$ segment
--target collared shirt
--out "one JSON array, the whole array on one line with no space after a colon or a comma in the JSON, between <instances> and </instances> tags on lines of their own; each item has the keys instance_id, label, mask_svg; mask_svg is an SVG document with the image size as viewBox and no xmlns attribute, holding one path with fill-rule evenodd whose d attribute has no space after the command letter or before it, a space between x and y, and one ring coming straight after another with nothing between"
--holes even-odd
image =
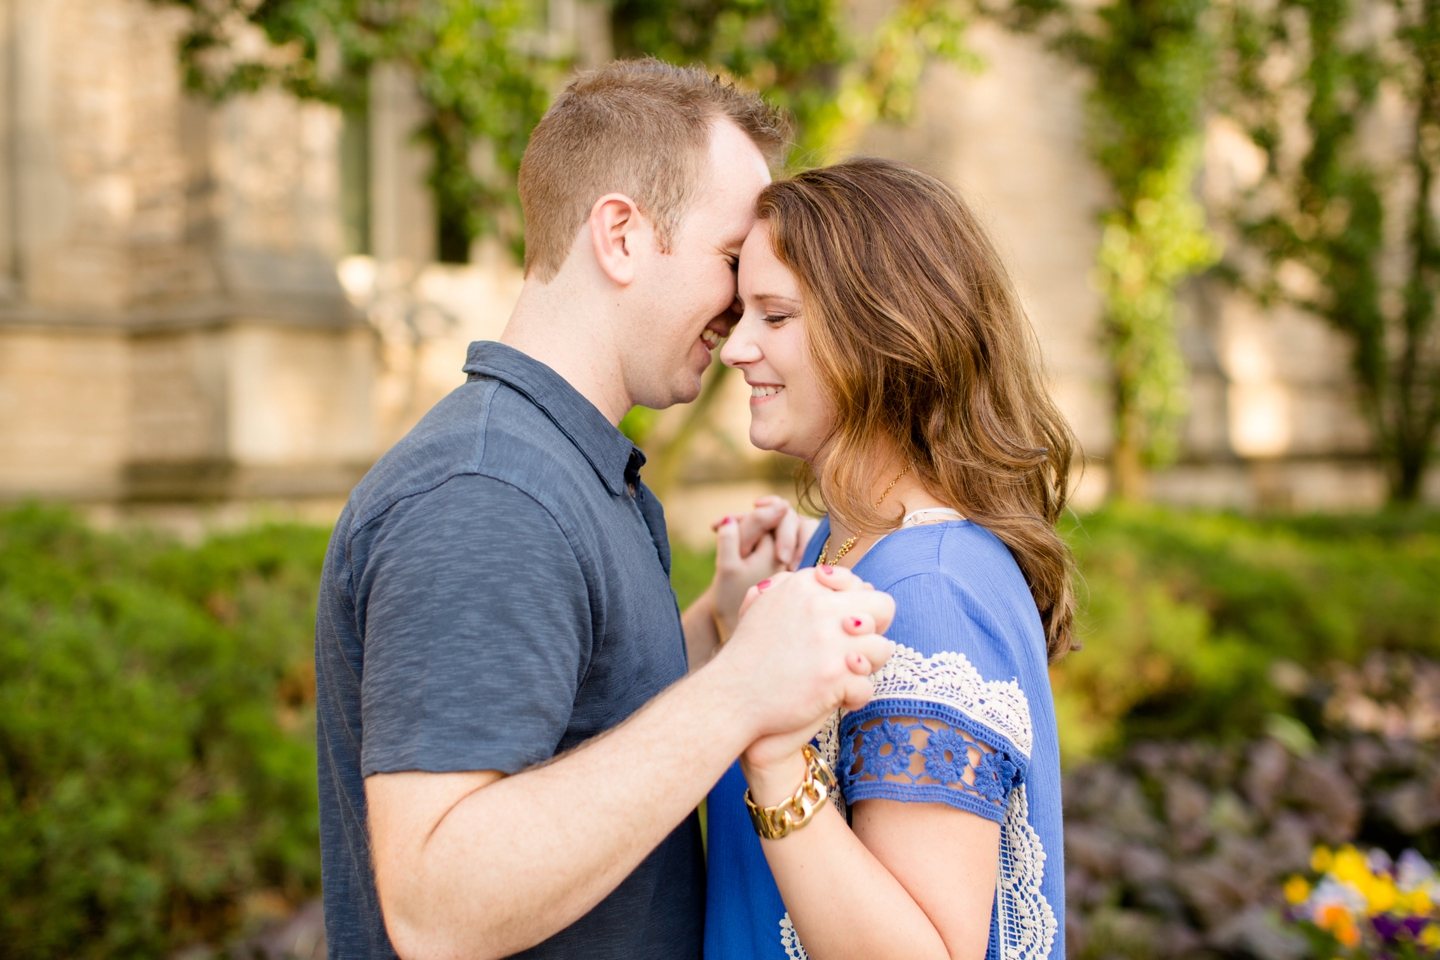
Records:
<instances>
[{"instance_id":1,"label":"collared shirt","mask_svg":"<svg viewBox=\"0 0 1440 960\"><path fill-rule=\"evenodd\" d=\"M668 579L670 555L661 505L639 479L644 457L595 407L550 368L499 343L472 343L464 369L470 376L381 459L354 490L331 538L317 612L316 667L322 862L329 957L339 960L394 957L378 904L366 830L365 776L400 771L522 771L615 726L687 672L681 620ZM620 886L579 921L520 956L538 958L698 958L701 950L704 871L697 820L692 814ZM496 832L544 831L543 823L494 823Z\"/></svg>"}]
</instances>

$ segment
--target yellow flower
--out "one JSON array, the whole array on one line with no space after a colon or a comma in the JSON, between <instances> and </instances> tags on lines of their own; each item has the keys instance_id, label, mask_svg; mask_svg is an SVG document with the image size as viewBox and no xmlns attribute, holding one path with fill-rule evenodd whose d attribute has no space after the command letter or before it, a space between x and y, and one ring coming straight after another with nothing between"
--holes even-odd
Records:
<instances>
[{"instance_id":1,"label":"yellow flower","mask_svg":"<svg viewBox=\"0 0 1440 960\"><path fill-rule=\"evenodd\" d=\"M1366 882L1374 879L1364 856L1353 846L1347 845L1336 852L1328 871L1339 880L1353 884L1363 889Z\"/></svg>"},{"instance_id":2,"label":"yellow flower","mask_svg":"<svg viewBox=\"0 0 1440 960\"><path fill-rule=\"evenodd\" d=\"M1312 853L1311 864L1312 869L1317 873L1324 873L1329 870L1333 861L1332 854L1328 847L1321 845L1317 845Z\"/></svg>"},{"instance_id":3,"label":"yellow flower","mask_svg":"<svg viewBox=\"0 0 1440 960\"><path fill-rule=\"evenodd\" d=\"M1374 915L1388 912L1396 908L1399 897L1398 889L1392 880L1383 877L1379 878L1372 877L1360 887L1366 898L1369 912Z\"/></svg>"},{"instance_id":4,"label":"yellow flower","mask_svg":"<svg viewBox=\"0 0 1440 960\"><path fill-rule=\"evenodd\" d=\"M1287 901L1291 904L1298 904L1306 900L1309 895L1311 888L1310 884L1302 877L1298 875L1292 875L1286 882L1284 886L1284 894Z\"/></svg>"},{"instance_id":5,"label":"yellow flower","mask_svg":"<svg viewBox=\"0 0 1440 960\"><path fill-rule=\"evenodd\" d=\"M1422 916L1430 914L1434 909L1434 905L1426 890L1415 890L1408 897L1408 907L1413 915ZM1440 929L1433 926L1428 929Z\"/></svg>"},{"instance_id":6,"label":"yellow flower","mask_svg":"<svg viewBox=\"0 0 1440 960\"><path fill-rule=\"evenodd\" d=\"M1418 939L1421 945L1433 950L1440 949L1440 924L1430 923L1421 931Z\"/></svg>"}]
</instances>

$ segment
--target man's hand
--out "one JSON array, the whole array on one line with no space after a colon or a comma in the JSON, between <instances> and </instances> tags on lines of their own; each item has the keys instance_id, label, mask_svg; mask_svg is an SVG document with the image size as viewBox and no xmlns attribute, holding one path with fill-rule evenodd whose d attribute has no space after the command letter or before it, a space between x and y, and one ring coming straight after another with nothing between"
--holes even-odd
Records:
<instances>
[{"instance_id":1,"label":"man's hand","mask_svg":"<svg viewBox=\"0 0 1440 960\"><path fill-rule=\"evenodd\" d=\"M894 602L888 595L874 590L845 568L825 567L778 574L748 591L744 613L731 640L708 668L727 672L738 681L743 711L755 722L755 738L815 729L831 713L842 707L853 710L867 703L873 690L867 675L887 662L894 645L880 634L894 618Z\"/></svg>"}]
</instances>

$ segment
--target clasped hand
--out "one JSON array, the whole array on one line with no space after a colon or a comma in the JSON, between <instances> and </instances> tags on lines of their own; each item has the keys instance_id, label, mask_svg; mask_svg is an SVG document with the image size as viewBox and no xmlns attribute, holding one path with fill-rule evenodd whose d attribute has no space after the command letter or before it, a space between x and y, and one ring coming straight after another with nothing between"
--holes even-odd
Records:
<instances>
[{"instance_id":1,"label":"clasped hand","mask_svg":"<svg viewBox=\"0 0 1440 960\"><path fill-rule=\"evenodd\" d=\"M843 568L821 568L803 577L834 592L809 601L808 615L835 623L812 625L830 627L831 641L845 645L841 664L832 657L822 665L837 675L817 677L822 684L829 680L832 697L822 698L801 714L802 723L787 723L760 736L745 752L741 762L753 787L758 781L789 782L804 772L801 749L838 708L857 709L867 703L873 690L868 676L883 665L893 647L881 634L893 616L893 600ZM716 621L723 638L751 625L753 616L763 619L753 632L766 634L770 655L759 669L767 672L783 655L785 646L802 642L796 633L773 630L802 603L801 584L788 584L817 522L800 517L783 498L769 497L756 501L755 511L717 521L717 570L711 587Z\"/></svg>"}]
</instances>

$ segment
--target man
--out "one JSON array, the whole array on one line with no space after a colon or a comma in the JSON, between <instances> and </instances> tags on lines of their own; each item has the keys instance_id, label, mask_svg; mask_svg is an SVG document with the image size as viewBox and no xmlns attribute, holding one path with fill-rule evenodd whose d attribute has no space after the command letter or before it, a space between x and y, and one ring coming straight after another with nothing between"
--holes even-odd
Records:
<instances>
[{"instance_id":1,"label":"man","mask_svg":"<svg viewBox=\"0 0 1440 960\"><path fill-rule=\"evenodd\" d=\"M888 658L891 602L839 569L779 578L754 604L721 651L688 678L682 623L668 582L669 552L661 507L639 478L643 457L614 426L633 404L661 407L694 399L712 350L734 323L734 267L782 129L770 107L700 73L647 61L612 65L573 81L534 132L519 178L527 231L526 283L501 342L472 344L465 367L470 377L378 463L351 495L327 554L317 621L318 734L326 920L331 957L468 957L699 958L704 880L695 807L737 754L759 737L813 726L839 705L859 706L871 693L865 673Z\"/></svg>"}]
</instances>

